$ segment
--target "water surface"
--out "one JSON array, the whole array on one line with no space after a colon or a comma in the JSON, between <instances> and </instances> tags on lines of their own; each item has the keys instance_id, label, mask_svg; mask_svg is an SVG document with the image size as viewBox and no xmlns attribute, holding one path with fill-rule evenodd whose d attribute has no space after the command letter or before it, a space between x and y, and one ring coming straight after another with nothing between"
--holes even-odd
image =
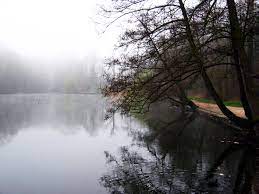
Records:
<instances>
[{"instance_id":1,"label":"water surface","mask_svg":"<svg viewBox=\"0 0 259 194\"><path fill-rule=\"evenodd\" d=\"M0 95L0 194L50 194L123 193L191 193L197 191L204 193L230 193L233 183L234 172L237 165L236 160L238 154L228 158L216 173L216 177L211 184L202 184L205 174L226 146L218 142L228 134L228 130L199 117L191 117L187 115L184 119L180 119L174 124L162 130L161 125L167 122L162 120L169 116L163 111L155 110L156 118L145 121L131 117L123 117L116 113L111 120L104 120L107 103L100 95L89 95L33 94L21 95Z\"/></svg>"}]
</instances>

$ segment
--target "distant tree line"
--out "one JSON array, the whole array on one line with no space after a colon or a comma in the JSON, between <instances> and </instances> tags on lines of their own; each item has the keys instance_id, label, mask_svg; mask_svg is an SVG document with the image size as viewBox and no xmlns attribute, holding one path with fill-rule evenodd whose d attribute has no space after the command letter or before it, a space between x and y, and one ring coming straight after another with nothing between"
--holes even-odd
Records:
<instances>
[{"instance_id":1,"label":"distant tree line","mask_svg":"<svg viewBox=\"0 0 259 194\"><path fill-rule=\"evenodd\" d=\"M68 65L55 70L55 68L47 70L46 68L39 69L42 67L36 64L28 64L28 62L19 56L12 53L4 54L6 53L0 53L0 94L21 93L41 93L50 92L73 93L97 92L100 85L100 74L96 68L95 70L95 64L87 64L87 62L84 64L77 64L72 62ZM89 66L91 68L83 68Z\"/></svg>"}]
</instances>

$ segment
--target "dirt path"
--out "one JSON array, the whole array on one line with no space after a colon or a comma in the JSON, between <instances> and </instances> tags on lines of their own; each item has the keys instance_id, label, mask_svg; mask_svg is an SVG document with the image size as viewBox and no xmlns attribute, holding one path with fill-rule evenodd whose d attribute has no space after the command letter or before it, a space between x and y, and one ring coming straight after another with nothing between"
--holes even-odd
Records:
<instances>
[{"instance_id":1,"label":"dirt path","mask_svg":"<svg viewBox=\"0 0 259 194\"><path fill-rule=\"evenodd\" d=\"M221 117L225 117L223 113L220 110L217 105L213 104L200 102L193 100L194 103L203 111L216 115ZM241 107L232 107L228 106L229 109L238 116L245 118L244 109Z\"/></svg>"}]
</instances>

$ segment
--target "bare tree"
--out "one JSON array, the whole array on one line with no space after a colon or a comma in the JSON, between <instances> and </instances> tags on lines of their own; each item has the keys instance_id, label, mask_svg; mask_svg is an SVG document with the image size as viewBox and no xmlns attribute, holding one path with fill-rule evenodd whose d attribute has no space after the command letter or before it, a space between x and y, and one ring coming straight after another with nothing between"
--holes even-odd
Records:
<instances>
[{"instance_id":1,"label":"bare tree","mask_svg":"<svg viewBox=\"0 0 259 194\"><path fill-rule=\"evenodd\" d=\"M198 77L202 79L207 90L222 112L226 116L235 124L240 127L252 129L258 122L258 97L255 93L255 82L251 76L252 63L249 57L249 41L252 41L255 23L254 4L252 0L243 1L225 0L205 0L190 3L182 0L167 0L163 1L145 0L115 0L111 9L102 8L105 13L115 17L114 22L123 17L128 17L129 26L121 37L118 48L121 49L119 57L112 59L108 62L109 66L116 69L116 74L106 74L107 85L103 90L105 95L115 95L120 96L114 103L114 109L121 109L125 112L147 109L154 102L168 98L179 100L178 96ZM224 67L229 66L236 76L239 87L240 99L245 111L246 118L239 117L226 107L224 103L208 73L214 67Z\"/></svg>"}]
</instances>

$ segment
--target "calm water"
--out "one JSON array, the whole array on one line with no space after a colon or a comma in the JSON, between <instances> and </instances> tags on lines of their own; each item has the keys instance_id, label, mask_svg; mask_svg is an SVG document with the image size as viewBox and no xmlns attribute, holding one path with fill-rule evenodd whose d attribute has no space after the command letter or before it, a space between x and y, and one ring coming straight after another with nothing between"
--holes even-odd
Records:
<instances>
[{"instance_id":1,"label":"calm water","mask_svg":"<svg viewBox=\"0 0 259 194\"><path fill-rule=\"evenodd\" d=\"M231 193L235 178L235 173L240 156L239 151L227 158L217 170L213 179L205 183L204 178L208 170L227 146L219 141L230 135L229 130L215 124L211 123L200 117L187 115L183 118L165 111L160 107L150 114L146 122L141 119L123 117L117 114L110 120L104 121L105 111L107 104L100 95L62 95L33 94L29 95L0 95L0 194L76 194L129 193ZM168 117L177 119L168 126Z\"/></svg>"}]
</instances>

